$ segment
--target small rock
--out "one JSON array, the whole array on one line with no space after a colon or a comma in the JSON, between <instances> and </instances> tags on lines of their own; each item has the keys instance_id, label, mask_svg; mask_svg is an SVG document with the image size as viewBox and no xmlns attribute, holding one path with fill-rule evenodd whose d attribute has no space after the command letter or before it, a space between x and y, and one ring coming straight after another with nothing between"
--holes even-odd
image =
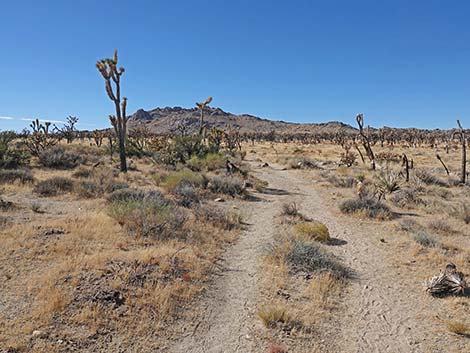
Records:
<instances>
[{"instance_id":1,"label":"small rock","mask_svg":"<svg viewBox=\"0 0 470 353\"><path fill-rule=\"evenodd\" d=\"M40 330L34 330L32 333L32 338L43 338L47 336L46 333Z\"/></svg>"},{"instance_id":2,"label":"small rock","mask_svg":"<svg viewBox=\"0 0 470 353\"><path fill-rule=\"evenodd\" d=\"M226 201L222 198L218 198L214 199L214 202L222 202Z\"/></svg>"},{"instance_id":3,"label":"small rock","mask_svg":"<svg viewBox=\"0 0 470 353\"><path fill-rule=\"evenodd\" d=\"M381 238L380 241L380 242L385 243L386 243L385 239Z\"/></svg>"}]
</instances>

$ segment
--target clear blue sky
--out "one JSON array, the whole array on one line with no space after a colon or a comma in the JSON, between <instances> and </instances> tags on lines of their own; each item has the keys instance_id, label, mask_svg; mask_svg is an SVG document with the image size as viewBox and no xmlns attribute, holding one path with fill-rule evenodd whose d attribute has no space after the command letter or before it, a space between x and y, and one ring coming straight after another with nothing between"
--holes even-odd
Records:
<instances>
[{"instance_id":1,"label":"clear blue sky","mask_svg":"<svg viewBox=\"0 0 470 353\"><path fill-rule=\"evenodd\" d=\"M123 93L128 97L130 114L139 108L150 109L159 106L191 106L210 95L214 97L213 105L235 113L248 113L272 119L302 122L342 121L353 124L356 112L364 112L367 124L375 125L453 128L457 116L470 129L470 2L462 0L324 1L213 0L185 1L16 1L2 1L0 16L1 49L0 67L0 129L21 129L29 124L24 119L36 117L61 121L71 114L79 117L82 128L90 129L108 126L108 115L113 113L113 106L105 94L103 82L94 65L97 59L110 56L116 47L120 52L120 62L126 69L123 79Z\"/></svg>"}]
</instances>

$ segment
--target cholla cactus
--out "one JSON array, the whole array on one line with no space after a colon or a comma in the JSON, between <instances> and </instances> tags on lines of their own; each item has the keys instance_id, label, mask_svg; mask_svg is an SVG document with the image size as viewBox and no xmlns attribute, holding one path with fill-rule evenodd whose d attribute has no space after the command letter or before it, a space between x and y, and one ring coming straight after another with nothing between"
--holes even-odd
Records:
<instances>
[{"instance_id":1,"label":"cholla cactus","mask_svg":"<svg viewBox=\"0 0 470 353\"><path fill-rule=\"evenodd\" d=\"M126 151L127 125L128 118L126 114L127 98L123 97L121 102L120 85L120 79L125 70L123 67L117 68L118 61L117 50L115 50L113 58L108 58L97 61L96 67L103 77L105 81L105 88L109 98L114 102L116 115L110 115L109 118L118 138L120 158L120 168L122 172L127 172ZM114 84L114 90L113 88L112 81Z\"/></svg>"},{"instance_id":2,"label":"cholla cactus","mask_svg":"<svg viewBox=\"0 0 470 353\"><path fill-rule=\"evenodd\" d=\"M425 282L426 291L433 295L437 296L452 295L460 295L464 294L466 286L466 282L464 277L462 273L457 271L456 266L452 263L447 264L445 269L441 271L439 275L433 277L429 280Z\"/></svg>"}]
</instances>

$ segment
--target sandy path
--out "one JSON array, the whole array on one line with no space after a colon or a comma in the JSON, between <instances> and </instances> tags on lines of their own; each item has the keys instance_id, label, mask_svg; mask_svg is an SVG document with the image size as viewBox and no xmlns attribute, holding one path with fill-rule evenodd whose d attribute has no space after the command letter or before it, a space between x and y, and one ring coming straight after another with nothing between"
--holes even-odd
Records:
<instances>
[{"instance_id":1,"label":"sandy path","mask_svg":"<svg viewBox=\"0 0 470 353\"><path fill-rule=\"evenodd\" d=\"M200 304L202 315L201 321L181 340L172 348L171 352L212 353L246 352L259 351L254 348L255 344L252 334L256 321L255 317L257 300L259 292L257 285L260 273L259 268L261 255L272 239L275 229L272 219L279 213L282 199L288 196L258 194L259 200L244 204L244 209L240 210L247 218L247 229L243 231L238 240L224 255L219 277L208 289Z\"/></svg>"},{"instance_id":2,"label":"sandy path","mask_svg":"<svg viewBox=\"0 0 470 353\"><path fill-rule=\"evenodd\" d=\"M253 168L259 177L269 182L269 188L288 191L289 195L275 192L269 195L262 195L263 201L251 203L247 208L249 228L242 233L237 243L227 251L224 257L224 268L219 277L207 291L201 302L202 321L174 346L172 352L199 352L218 353L263 351L260 347L256 347L250 333L255 327L257 321L255 314L259 291L257 285L259 262L264 246L271 241L275 231L273 219L280 211L282 203L294 200L305 215L325 223L333 236L348 242L341 246L333 246L329 248L357 273L357 279L350 284L345 299L345 310L337 320L338 325L324 329L329 330L328 334L334 342L335 352L427 352L430 342L426 336L431 324L419 319L423 304L420 298L423 294L419 285L403 278L387 259L386 246L380 241L381 235L368 225L361 225L359 221L341 221L329 212L324 202L315 189L313 183L296 171L283 170L278 166L260 169L253 164Z\"/></svg>"}]
</instances>

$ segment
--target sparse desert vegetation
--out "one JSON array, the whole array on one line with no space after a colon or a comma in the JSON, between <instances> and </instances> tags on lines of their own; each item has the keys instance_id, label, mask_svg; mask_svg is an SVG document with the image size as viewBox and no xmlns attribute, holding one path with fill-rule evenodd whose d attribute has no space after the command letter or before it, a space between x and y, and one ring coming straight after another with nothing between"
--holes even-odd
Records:
<instances>
[{"instance_id":1,"label":"sparse desert vegetation","mask_svg":"<svg viewBox=\"0 0 470 353\"><path fill-rule=\"evenodd\" d=\"M470 352L470 184L467 152L470 141L468 98L469 24L470 3L461 2L235 1L190 2L152 1L104 1L2 2L2 30L0 130L0 353L135 353L443 353Z\"/></svg>"}]
</instances>

